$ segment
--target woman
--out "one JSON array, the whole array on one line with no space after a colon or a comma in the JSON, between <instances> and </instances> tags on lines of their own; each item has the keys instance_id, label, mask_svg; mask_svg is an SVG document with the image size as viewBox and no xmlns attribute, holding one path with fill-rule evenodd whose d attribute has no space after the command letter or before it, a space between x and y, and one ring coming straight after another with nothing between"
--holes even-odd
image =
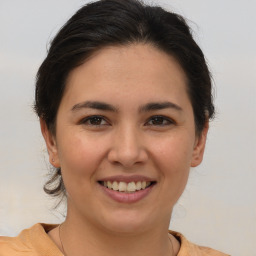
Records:
<instances>
[{"instance_id":1,"label":"woman","mask_svg":"<svg viewBox=\"0 0 256 256\"><path fill-rule=\"evenodd\" d=\"M134 0L103 0L83 6L63 27L53 41L47 56L38 72L36 87L35 109L40 119L41 128L48 150L50 163L55 167L55 171L45 187L47 193L56 196L64 196L67 200L67 218L61 225L37 224L31 228L22 232L17 238L0 238L0 255L63 255L67 256L74 255L167 255L226 255L213 249L197 246L189 242L179 233L168 231L169 224L173 207L181 195L187 182L190 167L195 167L202 161L208 128L208 124L214 113L211 94L211 78L202 52L195 42L184 19L176 14L167 12L159 7L151 7Z\"/></svg>"}]
</instances>

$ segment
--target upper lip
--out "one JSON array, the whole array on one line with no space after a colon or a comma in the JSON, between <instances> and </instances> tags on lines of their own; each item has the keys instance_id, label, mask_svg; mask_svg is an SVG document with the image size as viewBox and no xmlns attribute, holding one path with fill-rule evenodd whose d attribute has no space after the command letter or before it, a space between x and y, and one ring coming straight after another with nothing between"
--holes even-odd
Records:
<instances>
[{"instance_id":1,"label":"upper lip","mask_svg":"<svg viewBox=\"0 0 256 256\"><path fill-rule=\"evenodd\" d=\"M115 182L113 181L121 182L125 182L127 183L131 182L146 181L151 182L155 181L155 180L149 177L141 175L135 175L129 176L121 175L117 175L115 176L111 176L100 179L99 181L108 181Z\"/></svg>"}]
</instances>

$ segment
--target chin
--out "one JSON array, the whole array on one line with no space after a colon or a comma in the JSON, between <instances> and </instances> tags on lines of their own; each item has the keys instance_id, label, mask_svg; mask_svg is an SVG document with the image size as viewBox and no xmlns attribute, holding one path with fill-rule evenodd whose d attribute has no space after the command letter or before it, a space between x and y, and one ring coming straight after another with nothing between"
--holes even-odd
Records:
<instances>
[{"instance_id":1,"label":"chin","mask_svg":"<svg viewBox=\"0 0 256 256\"><path fill-rule=\"evenodd\" d=\"M115 222L107 227L107 228L110 232L119 234L120 235L129 235L141 233L145 232L147 229L147 227L148 226L137 223L133 223Z\"/></svg>"},{"instance_id":2,"label":"chin","mask_svg":"<svg viewBox=\"0 0 256 256\"><path fill-rule=\"evenodd\" d=\"M107 219L106 217L104 224L103 222L104 227L110 231L110 232L117 233L125 235L137 233L141 233L147 231L149 228L150 224L146 217L139 214L138 212L133 214L129 213L124 213L114 214Z\"/></svg>"}]
</instances>

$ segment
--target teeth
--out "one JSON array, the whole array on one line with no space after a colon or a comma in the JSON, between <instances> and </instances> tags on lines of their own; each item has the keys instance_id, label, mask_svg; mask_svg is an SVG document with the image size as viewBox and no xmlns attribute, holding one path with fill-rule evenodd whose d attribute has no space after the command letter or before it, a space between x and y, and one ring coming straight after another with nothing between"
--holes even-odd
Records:
<instances>
[{"instance_id":1,"label":"teeth","mask_svg":"<svg viewBox=\"0 0 256 256\"><path fill-rule=\"evenodd\" d=\"M141 190L142 186L141 182L139 180L136 184L136 190Z\"/></svg>"},{"instance_id":2,"label":"teeth","mask_svg":"<svg viewBox=\"0 0 256 256\"><path fill-rule=\"evenodd\" d=\"M135 192L136 190L136 186L134 182L129 182L131 183L128 183L127 187L127 191L130 192Z\"/></svg>"},{"instance_id":3,"label":"teeth","mask_svg":"<svg viewBox=\"0 0 256 256\"><path fill-rule=\"evenodd\" d=\"M120 182L119 185L119 191L124 192L127 190L127 184L124 182Z\"/></svg>"},{"instance_id":4,"label":"teeth","mask_svg":"<svg viewBox=\"0 0 256 256\"><path fill-rule=\"evenodd\" d=\"M107 181L107 187L110 189L112 189L112 183L109 181Z\"/></svg>"},{"instance_id":5,"label":"teeth","mask_svg":"<svg viewBox=\"0 0 256 256\"><path fill-rule=\"evenodd\" d=\"M121 192L129 192L129 193L141 190L141 189L145 189L147 187L151 184L151 182L141 181L125 183L127 182L121 182L113 181L115 182L108 181L104 181L103 184L106 187L113 190Z\"/></svg>"},{"instance_id":6,"label":"teeth","mask_svg":"<svg viewBox=\"0 0 256 256\"><path fill-rule=\"evenodd\" d=\"M119 186L117 182L115 180L112 185L112 189L116 191L119 190Z\"/></svg>"}]
</instances>

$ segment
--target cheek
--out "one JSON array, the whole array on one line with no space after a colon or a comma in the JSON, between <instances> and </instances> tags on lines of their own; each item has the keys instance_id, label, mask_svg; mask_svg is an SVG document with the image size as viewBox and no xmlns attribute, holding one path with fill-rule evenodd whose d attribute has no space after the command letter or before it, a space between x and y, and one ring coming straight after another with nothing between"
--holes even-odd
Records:
<instances>
[{"instance_id":1,"label":"cheek","mask_svg":"<svg viewBox=\"0 0 256 256\"><path fill-rule=\"evenodd\" d=\"M79 135L66 136L64 140L63 138L60 145L58 145L58 150L62 172L64 176L67 176L68 180L77 180L82 182L85 176L88 180L88 176L92 176L95 172L97 168L101 161L103 154L104 156L103 147L100 147L100 144L93 141L86 137L81 134L77 134Z\"/></svg>"},{"instance_id":2,"label":"cheek","mask_svg":"<svg viewBox=\"0 0 256 256\"><path fill-rule=\"evenodd\" d=\"M193 142L190 137L184 136L182 136L178 137L174 136L164 140L160 143L158 143L158 145L154 150L155 159L157 160L159 166L163 166L163 171L164 169L166 174L177 173L182 173L184 169L189 169L192 158L193 152Z\"/></svg>"},{"instance_id":3,"label":"cheek","mask_svg":"<svg viewBox=\"0 0 256 256\"><path fill-rule=\"evenodd\" d=\"M188 138L185 137L181 138L173 137L157 145L159 146L154 150L155 154L152 159L155 159L155 165L158 169L162 179L163 179L163 188L166 192L166 196L174 203L178 200L184 189L187 182L189 173L192 156L193 148L193 142Z\"/></svg>"}]
</instances>

